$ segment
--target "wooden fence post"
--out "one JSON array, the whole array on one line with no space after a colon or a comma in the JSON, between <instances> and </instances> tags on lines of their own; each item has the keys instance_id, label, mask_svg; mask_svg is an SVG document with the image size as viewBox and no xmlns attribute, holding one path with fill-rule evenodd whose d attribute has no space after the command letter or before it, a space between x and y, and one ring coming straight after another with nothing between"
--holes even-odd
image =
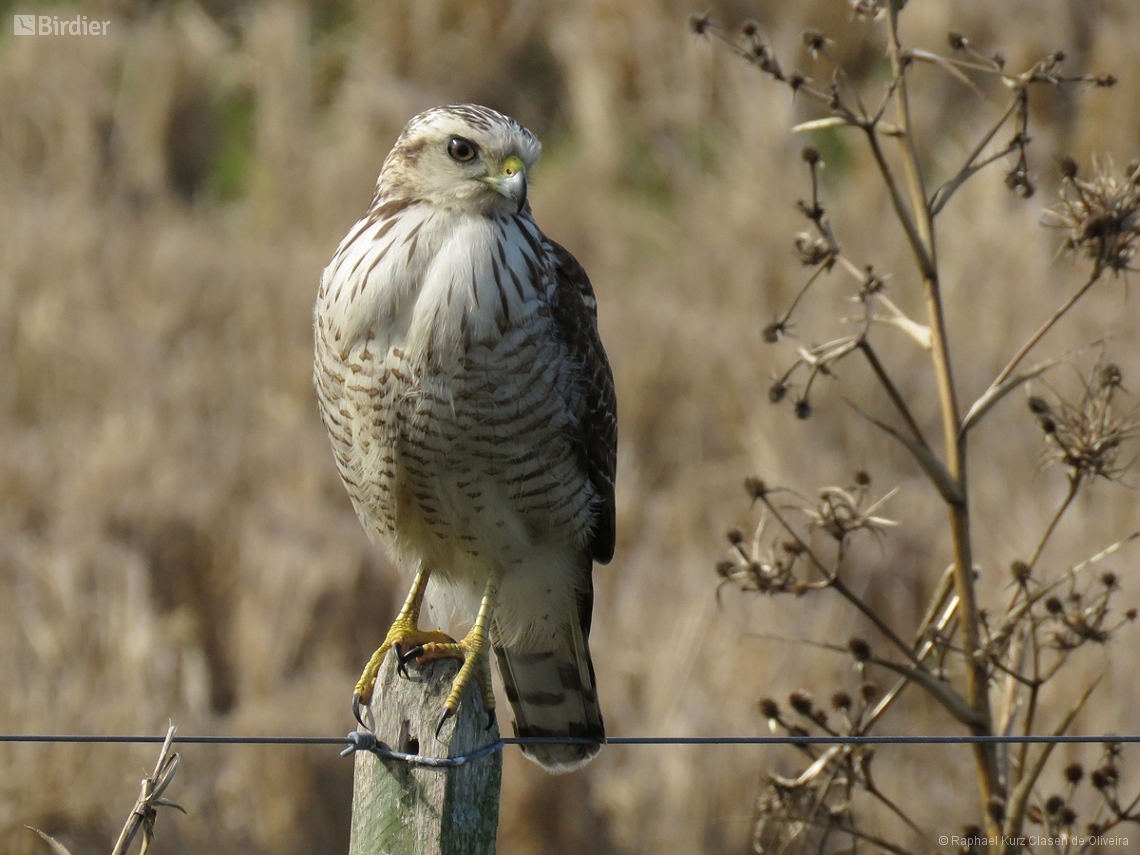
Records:
<instances>
[{"instance_id":1,"label":"wooden fence post","mask_svg":"<svg viewBox=\"0 0 1140 855\"><path fill-rule=\"evenodd\" d=\"M369 751L356 751L349 855L494 855L498 818L502 759L499 751L457 767L431 767L381 758ZM476 682L472 679L461 699L458 714L445 724L437 741L434 731L459 663L453 659L420 664L408 663L408 678L397 675L395 654L389 653L381 669L370 710L376 738L388 748L405 753L444 758L468 754L499 740L497 724L487 729L487 717Z\"/></svg>"}]
</instances>

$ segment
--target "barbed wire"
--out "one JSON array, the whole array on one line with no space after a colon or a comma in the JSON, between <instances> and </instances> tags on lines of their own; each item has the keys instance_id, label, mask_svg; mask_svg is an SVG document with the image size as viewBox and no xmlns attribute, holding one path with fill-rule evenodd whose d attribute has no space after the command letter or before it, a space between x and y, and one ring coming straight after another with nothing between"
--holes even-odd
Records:
<instances>
[{"instance_id":1,"label":"barbed wire","mask_svg":"<svg viewBox=\"0 0 1140 855\"><path fill-rule=\"evenodd\" d=\"M648 736L606 737L601 743L607 745L657 745L661 746L738 745L872 745L975 744L986 743L1009 744L1105 744L1140 743L1140 735L977 735L973 734L953 735L937 734L933 735L796 735ZM344 745L341 755L346 756L359 751L368 751L384 759L437 768L460 766L502 750L506 745L597 744L599 740L570 737L505 737L466 754L442 758L396 751L365 731L354 731L343 737L312 736L175 735L171 742L184 744L257 745ZM166 736L77 734L0 734L0 743L65 744L69 743L136 744L164 743Z\"/></svg>"}]
</instances>

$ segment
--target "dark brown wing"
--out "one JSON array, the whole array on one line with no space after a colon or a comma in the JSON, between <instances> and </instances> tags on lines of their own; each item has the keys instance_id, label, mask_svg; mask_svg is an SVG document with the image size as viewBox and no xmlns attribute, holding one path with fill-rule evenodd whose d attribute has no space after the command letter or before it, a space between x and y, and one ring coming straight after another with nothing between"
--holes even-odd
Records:
<instances>
[{"instance_id":1,"label":"dark brown wing","mask_svg":"<svg viewBox=\"0 0 1140 855\"><path fill-rule=\"evenodd\" d=\"M575 403L581 456L590 480L602 501L591 532L590 550L593 560L605 564L612 558L615 544L615 496L614 492L617 444L617 414L613 375L598 333L596 300L591 284L583 268L565 248L547 239L554 257L556 278L552 315L560 338L568 348L580 381L580 395Z\"/></svg>"}]
</instances>

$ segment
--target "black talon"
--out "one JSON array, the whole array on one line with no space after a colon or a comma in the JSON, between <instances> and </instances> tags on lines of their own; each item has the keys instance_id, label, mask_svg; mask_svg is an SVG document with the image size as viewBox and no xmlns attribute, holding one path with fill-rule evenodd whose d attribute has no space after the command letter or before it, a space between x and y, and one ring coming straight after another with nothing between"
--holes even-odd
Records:
<instances>
[{"instance_id":1,"label":"black talon","mask_svg":"<svg viewBox=\"0 0 1140 855\"><path fill-rule=\"evenodd\" d=\"M419 657L424 653L424 649L422 645L417 645L410 648L405 652L401 650L399 646L395 647L398 660L397 670L399 675L409 679L409 674L407 670L407 663Z\"/></svg>"},{"instance_id":2,"label":"black talon","mask_svg":"<svg viewBox=\"0 0 1140 855\"><path fill-rule=\"evenodd\" d=\"M367 727L362 718L362 698L360 694L354 693L352 703L352 709L355 720L363 727Z\"/></svg>"},{"instance_id":3,"label":"black talon","mask_svg":"<svg viewBox=\"0 0 1140 855\"><path fill-rule=\"evenodd\" d=\"M437 723L435 734L437 740L444 725L449 719L455 715L454 711L447 707L445 707Z\"/></svg>"},{"instance_id":4,"label":"black talon","mask_svg":"<svg viewBox=\"0 0 1140 855\"><path fill-rule=\"evenodd\" d=\"M397 675L408 679L409 676L406 665L408 658L402 651L400 645L395 645L394 650L397 656Z\"/></svg>"},{"instance_id":5,"label":"black talon","mask_svg":"<svg viewBox=\"0 0 1140 855\"><path fill-rule=\"evenodd\" d=\"M484 729L488 732L496 723L496 714L494 708L486 710L488 718L487 724Z\"/></svg>"}]
</instances>

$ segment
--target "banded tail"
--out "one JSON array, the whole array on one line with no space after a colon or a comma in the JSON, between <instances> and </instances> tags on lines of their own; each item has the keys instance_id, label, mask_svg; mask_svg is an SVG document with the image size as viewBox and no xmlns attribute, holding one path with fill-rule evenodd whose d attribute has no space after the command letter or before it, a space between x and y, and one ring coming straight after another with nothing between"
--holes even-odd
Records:
<instances>
[{"instance_id":1,"label":"banded tail","mask_svg":"<svg viewBox=\"0 0 1140 855\"><path fill-rule=\"evenodd\" d=\"M564 773L580 767L597 755L604 740L604 725L597 697L594 671L588 646L589 612L584 621L572 620L564 635L556 640L553 649L534 651L494 646L507 697L514 714L516 735L543 737L571 736L597 740L597 744L535 745L523 746L523 754L553 774Z\"/></svg>"}]
</instances>

